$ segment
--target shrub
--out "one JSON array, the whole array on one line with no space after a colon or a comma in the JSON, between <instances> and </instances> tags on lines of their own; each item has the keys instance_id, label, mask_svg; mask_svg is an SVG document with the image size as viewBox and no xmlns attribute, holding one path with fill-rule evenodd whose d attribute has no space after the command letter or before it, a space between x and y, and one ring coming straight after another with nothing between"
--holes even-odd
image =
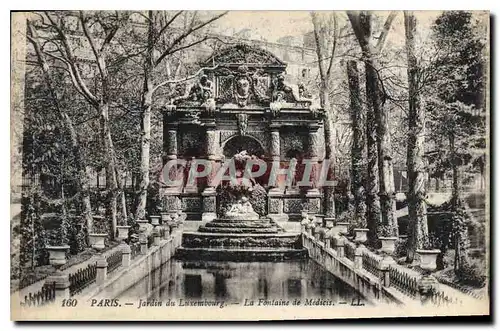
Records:
<instances>
[{"instance_id":1,"label":"shrub","mask_svg":"<svg viewBox=\"0 0 500 331\"><path fill-rule=\"evenodd\" d=\"M398 258L406 256L408 248L408 238L399 238L396 242L395 247L394 256Z\"/></svg>"},{"instance_id":2,"label":"shrub","mask_svg":"<svg viewBox=\"0 0 500 331\"><path fill-rule=\"evenodd\" d=\"M461 268L455 271L455 274L461 283L474 287L480 288L484 286L486 282L485 268L484 263L477 261L476 262L464 263Z\"/></svg>"}]
</instances>

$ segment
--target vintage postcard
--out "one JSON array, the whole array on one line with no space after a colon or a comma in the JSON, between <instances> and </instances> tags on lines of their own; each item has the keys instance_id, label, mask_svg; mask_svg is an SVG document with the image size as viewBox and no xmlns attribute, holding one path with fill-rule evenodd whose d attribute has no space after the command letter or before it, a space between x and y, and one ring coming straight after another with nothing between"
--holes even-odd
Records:
<instances>
[{"instance_id":1,"label":"vintage postcard","mask_svg":"<svg viewBox=\"0 0 500 331\"><path fill-rule=\"evenodd\" d=\"M396 317L490 315L490 256L489 51L490 17L487 11L77 11L53 11L11 12L11 319L16 320L141 320L145 321L346 319Z\"/></svg>"}]
</instances>

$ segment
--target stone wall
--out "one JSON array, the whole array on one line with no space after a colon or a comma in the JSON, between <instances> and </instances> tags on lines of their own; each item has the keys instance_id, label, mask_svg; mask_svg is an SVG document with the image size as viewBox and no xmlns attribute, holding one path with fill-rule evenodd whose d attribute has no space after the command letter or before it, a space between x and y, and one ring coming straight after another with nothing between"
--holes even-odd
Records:
<instances>
[{"instance_id":1,"label":"stone wall","mask_svg":"<svg viewBox=\"0 0 500 331\"><path fill-rule=\"evenodd\" d=\"M405 298L383 287L378 279L373 275L360 268L356 267L354 262L345 257L341 257L337 256L337 252L331 248L327 248L324 242L316 240L313 236L303 233L302 238L304 247L308 249L310 258L324 267L328 271L352 287L370 302L379 302L396 303L401 304L405 302Z\"/></svg>"},{"instance_id":2,"label":"stone wall","mask_svg":"<svg viewBox=\"0 0 500 331\"><path fill-rule=\"evenodd\" d=\"M94 285L90 287L81 294L76 297L80 301L90 302L92 298L113 298L117 297L159 267L171 259L174 255L177 248L181 245L182 235L182 231L176 231L167 239L161 240L159 245L151 247L145 255L137 258L132 261L129 267L118 270L114 273L100 286Z\"/></svg>"}]
</instances>

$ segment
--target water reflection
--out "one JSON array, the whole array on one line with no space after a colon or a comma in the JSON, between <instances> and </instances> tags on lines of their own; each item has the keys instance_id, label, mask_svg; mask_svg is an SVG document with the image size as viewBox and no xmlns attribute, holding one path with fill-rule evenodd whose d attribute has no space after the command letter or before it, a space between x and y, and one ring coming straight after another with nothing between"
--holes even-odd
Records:
<instances>
[{"instance_id":1,"label":"water reflection","mask_svg":"<svg viewBox=\"0 0 500 331\"><path fill-rule=\"evenodd\" d=\"M148 274L149 275L123 293L122 298L145 298L149 300L202 299L215 299L241 303L248 299L329 299L335 302L349 302L360 297L353 289L329 273L319 265L312 260L287 262L257 262L247 263L196 261L185 261L172 260Z\"/></svg>"}]
</instances>

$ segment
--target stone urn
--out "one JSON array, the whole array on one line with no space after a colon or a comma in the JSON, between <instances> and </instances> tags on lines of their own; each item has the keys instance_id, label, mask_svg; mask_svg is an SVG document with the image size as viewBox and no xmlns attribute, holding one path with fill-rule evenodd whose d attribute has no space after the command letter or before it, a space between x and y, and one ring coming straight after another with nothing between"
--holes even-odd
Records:
<instances>
[{"instance_id":1,"label":"stone urn","mask_svg":"<svg viewBox=\"0 0 500 331\"><path fill-rule=\"evenodd\" d=\"M303 218L300 224L301 224L301 231L303 234L306 230L306 226L310 223L307 217L305 218Z\"/></svg>"},{"instance_id":2,"label":"stone urn","mask_svg":"<svg viewBox=\"0 0 500 331\"><path fill-rule=\"evenodd\" d=\"M108 235L105 233L90 233L89 236L89 242L91 247L97 250L103 250L105 247L105 239L106 239Z\"/></svg>"},{"instance_id":3,"label":"stone urn","mask_svg":"<svg viewBox=\"0 0 500 331\"><path fill-rule=\"evenodd\" d=\"M382 248L381 246L381 251L390 255L391 255L394 253L395 249L395 245L398 239L398 237L379 237L380 242L381 240Z\"/></svg>"},{"instance_id":4,"label":"stone urn","mask_svg":"<svg viewBox=\"0 0 500 331\"><path fill-rule=\"evenodd\" d=\"M118 235L118 239L122 241L128 239L128 237L130 226L126 225L119 225L118 227L117 225Z\"/></svg>"},{"instance_id":5,"label":"stone urn","mask_svg":"<svg viewBox=\"0 0 500 331\"><path fill-rule=\"evenodd\" d=\"M156 226L160 225L160 222L161 216L157 215L152 215L150 216L151 222L151 224L156 227Z\"/></svg>"},{"instance_id":6,"label":"stone urn","mask_svg":"<svg viewBox=\"0 0 500 331\"><path fill-rule=\"evenodd\" d=\"M365 228L355 228L354 231L355 235L354 240L356 243L362 244L366 242L368 238L367 239L367 234L369 230Z\"/></svg>"},{"instance_id":7,"label":"stone urn","mask_svg":"<svg viewBox=\"0 0 500 331\"><path fill-rule=\"evenodd\" d=\"M348 233L348 229L349 223L347 222L337 222L335 226L337 230L338 233L344 235Z\"/></svg>"},{"instance_id":8,"label":"stone urn","mask_svg":"<svg viewBox=\"0 0 500 331\"><path fill-rule=\"evenodd\" d=\"M307 233L309 236L313 236L313 232L315 227L315 224L309 221L306 225L306 229Z\"/></svg>"},{"instance_id":9,"label":"stone urn","mask_svg":"<svg viewBox=\"0 0 500 331\"><path fill-rule=\"evenodd\" d=\"M162 224L166 224L167 222L171 220L171 218L168 212L161 212L161 216Z\"/></svg>"},{"instance_id":10,"label":"stone urn","mask_svg":"<svg viewBox=\"0 0 500 331\"><path fill-rule=\"evenodd\" d=\"M49 263L57 269L58 269L63 265L67 263L66 254L67 250L71 247L67 245L63 245L61 246L46 246L46 248L49 253Z\"/></svg>"},{"instance_id":11,"label":"stone urn","mask_svg":"<svg viewBox=\"0 0 500 331\"><path fill-rule=\"evenodd\" d=\"M430 250L424 249L418 249L420 250L416 250L416 252L419 256L420 264L420 268L421 268L426 271L431 272L435 270L436 270L437 266L436 261L438 255L441 251L438 249L428 249Z\"/></svg>"},{"instance_id":12,"label":"stone urn","mask_svg":"<svg viewBox=\"0 0 500 331\"><path fill-rule=\"evenodd\" d=\"M139 232L144 232L146 231L148 227L147 228L147 224L149 224L148 220L146 219L142 220L136 220L136 223L139 224Z\"/></svg>"}]
</instances>

